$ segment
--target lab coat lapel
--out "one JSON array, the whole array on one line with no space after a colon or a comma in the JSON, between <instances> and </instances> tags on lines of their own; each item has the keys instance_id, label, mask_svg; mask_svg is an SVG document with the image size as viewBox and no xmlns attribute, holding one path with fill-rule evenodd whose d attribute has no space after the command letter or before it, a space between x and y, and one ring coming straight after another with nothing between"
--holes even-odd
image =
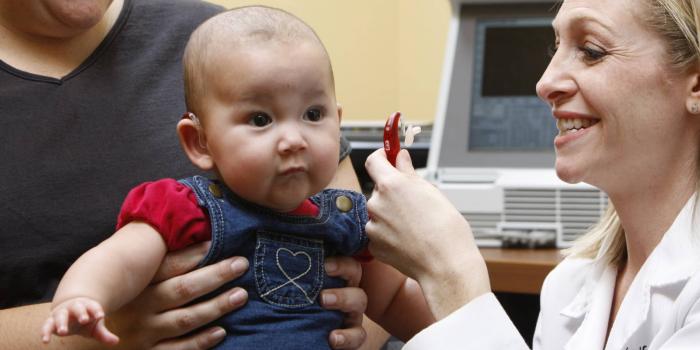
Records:
<instances>
[{"instance_id":1,"label":"lab coat lapel","mask_svg":"<svg viewBox=\"0 0 700 350\"><path fill-rule=\"evenodd\" d=\"M651 304L652 293L658 288L678 283L685 283L698 268L699 258L697 253L697 245L693 244L691 237L698 233L692 232L692 221L700 219L694 209L694 195L681 211L674 222L664 235L662 239L647 259L635 278L627 293L619 310L608 340L606 349L625 349L634 337L648 337L648 339L635 339L634 343L649 344L654 334L642 334L635 336L640 327L648 320Z\"/></svg>"},{"instance_id":2,"label":"lab coat lapel","mask_svg":"<svg viewBox=\"0 0 700 350\"><path fill-rule=\"evenodd\" d=\"M572 318L576 318L584 316L582 323L569 340L565 347L566 350L585 349L602 349L604 345L607 332L607 328L612 302L612 294L617 271L613 267L603 264L599 264L594 270L592 277L587 281L586 285L572 303L562 310L561 315Z\"/></svg>"},{"instance_id":3,"label":"lab coat lapel","mask_svg":"<svg viewBox=\"0 0 700 350\"><path fill-rule=\"evenodd\" d=\"M619 309L611 329L605 349L625 349L625 345L640 327L643 323L647 321L650 304L650 287L646 280L639 280L635 279L634 284L638 283L642 286L630 286Z\"/></svg>"}]
</instances>

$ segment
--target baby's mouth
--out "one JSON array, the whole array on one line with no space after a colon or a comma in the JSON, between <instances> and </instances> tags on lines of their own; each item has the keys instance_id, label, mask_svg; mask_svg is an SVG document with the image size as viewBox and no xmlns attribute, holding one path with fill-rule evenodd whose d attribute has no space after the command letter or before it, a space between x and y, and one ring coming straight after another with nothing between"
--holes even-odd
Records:
<instances>
[{"instance_id":1,"label":"baby's mouth","mask_svg":"<svg viewBox=\"0 0 700 350\"><path fill-rule=\"evenodd\" d=\"M283 176L284 175L289 175L297 173L304 172L305 170L305 168L301 166L297 166L293 167L290 167L285 169L281 172Z\"/></svg>"}]
</instances>

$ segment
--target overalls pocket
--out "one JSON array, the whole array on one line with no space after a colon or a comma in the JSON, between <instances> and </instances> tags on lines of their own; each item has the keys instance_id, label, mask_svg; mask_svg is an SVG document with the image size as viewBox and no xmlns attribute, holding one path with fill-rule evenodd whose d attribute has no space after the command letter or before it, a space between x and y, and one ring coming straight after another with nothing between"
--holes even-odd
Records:
<instances>
[{"instance_id":1,"label":"overalls pocket","mask_svg":"<svg viewBox=\"0 0 700 350\"><path fill-rule=\"evenodd\" d=\"M279 234L265 231L258 231L254 262L256 286L259 296L268 303L287 308L298 308L307 306L314 303L322 287L324 274L323 261L324 255L323 242L319 240L307 239Z\"/></svg>"}]
</instances>

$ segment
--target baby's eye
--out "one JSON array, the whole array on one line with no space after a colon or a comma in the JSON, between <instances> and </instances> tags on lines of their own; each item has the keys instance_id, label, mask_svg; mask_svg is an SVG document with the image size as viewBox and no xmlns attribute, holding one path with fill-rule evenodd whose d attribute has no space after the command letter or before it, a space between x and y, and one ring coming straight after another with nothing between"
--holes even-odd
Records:
<instances>
[{"instance_id":1,"label":"baby's eye","mask_svg":"<svg viewBox=\"0 0 700 350\"><path fill-rule=\"evenodd\" d=\"M252 114L249 120L249 124L258 127L263 127L271 123L272 122L272 118L268 115L264 113L257 112L257 113Z\"/></svg>"},{"instance_id":2,"label":"baby's eye","mask_svg":"<svg viewBox=\"0 0 700 350\"><path fill-rule=\"evenodd\" d=\"M309 108L304 114L304 119L315 122L319 121L322 119L323 115L322 111L318 108Z\"/></svg>"}]
</instances>

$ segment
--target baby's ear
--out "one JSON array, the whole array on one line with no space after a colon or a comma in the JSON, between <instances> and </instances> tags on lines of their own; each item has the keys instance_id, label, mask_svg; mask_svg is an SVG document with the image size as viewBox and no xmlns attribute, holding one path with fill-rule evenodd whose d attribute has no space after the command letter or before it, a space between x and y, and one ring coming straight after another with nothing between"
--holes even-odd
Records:
<instances>
[{"instance_id":1,"label":"baby's ear","mask_svg":"<svg viewBox=\"0 0 700 350\"><path fill-rule=\"evenodd\" d=\"M338 119L339 125L342 120L342 111L343 113L342 105L339 103L337 103L337 111L339 119L339 121Z\"/></svg>"},{"instance_id":2,"label":"baby's ear","mask_svg":"<svg viewBox=\"0 0 700 350\"><path fill-rule=\"evenodd\" d=\"M200 123L196 116L190 112L186 112L177 125L177 132L179 137L180 143L191 162L201 169L207 171L212 169L214 165L213 160L207 149L206 142L206 138Z\"/></svg>"}]
</instances>

